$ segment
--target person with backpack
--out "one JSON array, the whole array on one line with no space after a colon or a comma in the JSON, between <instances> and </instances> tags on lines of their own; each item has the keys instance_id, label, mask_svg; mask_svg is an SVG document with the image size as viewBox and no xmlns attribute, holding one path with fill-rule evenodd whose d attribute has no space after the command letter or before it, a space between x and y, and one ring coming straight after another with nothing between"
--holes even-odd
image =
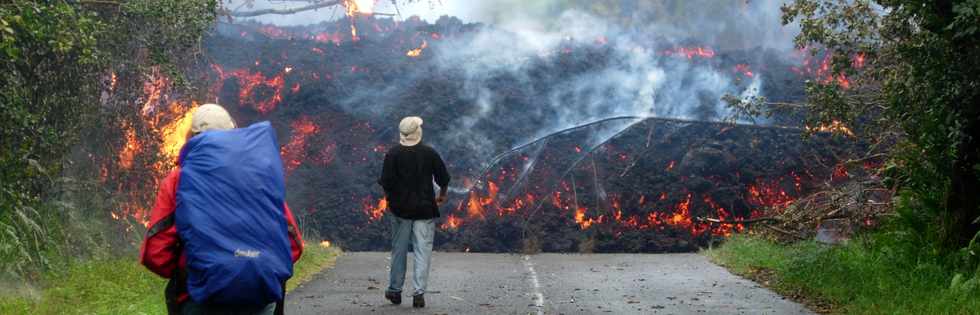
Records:
<instances>
[{"instance_id":1,"label":"person with backpack","mask_svg":"<svg viewBox=\"0 0 980 315\"><path fill-rule=\"evenodd\" d=\"M187 143L182 148L177 168L169 173L160 185L145 237L140 250L139 261L151 271L169 280L165 290L168 314L282 314L285 283L292 274L292 267L302 254L303 242L295 218L286 204L283 168L275 133L268 121L237 129L229 113L219 105L205 103L194 111Z\"/></svg>"},{"instance_id":2,"label":"person with backpack","mask_svg":"<svg viewBox=\"0 0 980 315\"><path fill-rule=\"evenodd\" d=\"M434 218L440 217L439 206L446 202L450 176L441 157L433 148L421 143L423 119L414 116L402 119L399 125L400 141L399 145L392 148L385 155L381 177L378 182L383 188L392 216L388 216L392 223L392 248L389 284L384 297L394 304L400 304L406 269L408 246L412 244L414 261L413 284L414 288L413 307L419 308L425 306L424 294L427 285L434 235ZM434 192L433 181L439 186L440 192L437 197Z\"/></svg>"}]
</instances>

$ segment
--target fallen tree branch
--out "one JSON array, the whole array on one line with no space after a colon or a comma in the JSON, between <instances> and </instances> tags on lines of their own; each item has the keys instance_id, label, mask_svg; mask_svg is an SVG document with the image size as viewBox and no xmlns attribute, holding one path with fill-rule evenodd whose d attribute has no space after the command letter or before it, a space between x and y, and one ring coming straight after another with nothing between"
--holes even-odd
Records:
<instances>
[{"instance_id":1,"label":"fallen tree branch","mask_svg":"<svg viewBox=\"0 0 980 315\"><path fill-rule=\"evenodd\" d=\"M806 238L795 233L790 232L776 227L771 225L765 224L761 225L774 231L779 232L786 235L794 237L801 240L805 240Z\"/></svg>"},{"instance_id":2,"label":"fallen tree branch","mask_svg":"<svg viewBox=\"0 0 980 315\"><path fill-rule=\"evenodd\" d=\"M341 0L335 0L331 1L321 2L311 4L306 6L284 9L276 9L274 8L240 12L241 11L226 11L227 14L233 17L252 17L264 15L269 15L273 14L278 15L287 15L327 7L333 6L341 4Z\"/></svg>"},{"instance_id":3,"label":"fallen tree branch","mask_svg":"<svg viewBox=\"0 0 980 315\"><path fill-rule=\"evenodd\" d=\"M778 218L772 217L766 217L744 220L721 220L716 218L698 217L694 220L701 222L706 222L718 224L749 224L759 222L782 222L782 220Z\"/></svg>"}]
</instances>

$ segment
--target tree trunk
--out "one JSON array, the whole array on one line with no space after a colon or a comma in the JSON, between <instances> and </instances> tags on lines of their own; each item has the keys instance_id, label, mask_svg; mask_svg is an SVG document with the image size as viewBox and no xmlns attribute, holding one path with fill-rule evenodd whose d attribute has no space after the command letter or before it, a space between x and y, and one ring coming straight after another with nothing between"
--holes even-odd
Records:
<instances>
[{"instance_id":1,"label":"tree trunk","mask_svg":"<svg viewBox=\"0 0 980 315\"><path fill-rule=\"evenodd\" d=\"M980 135L980 124L977 117L971 117L965 129L966 137L957 148L957 157L953 162L952 166L950 194L947 199L947 208L949 212L949 217L947 223L946 245L947 249L957 249L966 246L980 231L980 223L976 222L980 217L980 180L974 167L980 163L980 143L978 143L978 135Z\"/></svg>"}]
</instances>

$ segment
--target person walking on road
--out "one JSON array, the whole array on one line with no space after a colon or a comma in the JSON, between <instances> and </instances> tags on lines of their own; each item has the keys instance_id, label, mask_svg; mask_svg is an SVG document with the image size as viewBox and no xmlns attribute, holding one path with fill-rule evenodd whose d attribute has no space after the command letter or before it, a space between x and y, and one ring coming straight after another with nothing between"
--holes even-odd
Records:
<instances>
[{"instance_id":1,"label":"person walking on road","mask_svg":"<svg viewBox=\"0 0 980 315\"><path fill-rule=\"evenodd\" d=\"M434 219L440 216L439 207L446 202L450 176L440 155L432 148L422 143L422 128L423 120L419 117L413 116L402 119L399 125L400 140L399 145L392 148L386 153L381 176L378 182L384 190L392 216L388 216L392 224L392 249L389 284L384 297L394 304L400 304L406 269L408 247L412 244L414 260L413 285L413 307L419 308L425 306L424 294L427 285L434 234ZM433 180L440 190L437 197L434 191Z\"/></svg>"}]
</instances>

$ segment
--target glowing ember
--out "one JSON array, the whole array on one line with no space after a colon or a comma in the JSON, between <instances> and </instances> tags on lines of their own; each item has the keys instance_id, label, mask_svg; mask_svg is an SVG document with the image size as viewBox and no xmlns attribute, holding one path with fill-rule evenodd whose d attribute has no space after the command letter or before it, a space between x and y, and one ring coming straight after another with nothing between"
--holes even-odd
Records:
<instances>
[{"instance_id":1,"label":"glowing ember","mask_svg":"<svg viewBox=\"0 0 980 315\"><path fill-rule=\"evenodd\" d=\"M420 47L410 50L405 54L408 55L406 56L415 58L420 56L423 50L428 47L428 43L424 39Z\"/></svg>"},{"instance_id":2,"label":"glowing ember","mask_svg":"<svg viewBox=\"0 0 980 315\"><path fill-rule=\"evenodd\" d=\"M846 179L850 177L847 168L844 164L839 164L837 165L836 165L832 174L832 179L835 180Z\"/></svg>"},{"instance_id":3,"label":"glowing ember","mask_svg":"<svg viewBox=\"0 0 980 315\"><path fill-rule=\"evenodd\" d=\"M384 214L384 212L387 208L387 202L386 198L382 198L377 201L377 203L373 205L370 201L366 201L364 205L364 211L371 221L376 221L380 219Z\"/></svg>"},{"instance_id":4,"label":"glowing ember","mask_svg":"<svg viewBox=\"0 0 980 315\"><path fill-rule=\"evenodd\" d=\"M855 137L855 135L851 129L847 127L841 122L838 120L834 120L829 124L825 124L815 128L808 127L810 126L805 127L807 131L812 132L828 132L838 134L842 134L851 137Z\"/></svg>"},{"instance_id":5,"label":"glowing ember","mask_svg":"<svg viewBox=\"0 0 980 315\"><path fill-rule=\"evenodd\" d=\"M865 63L865 54L863 53L857 53L852 59L852 66L857 69L860 69L864 67Z\"/></svg>"},{"instance_id":6,"label":"glowing ember","mask_svg":"<svg viewBox=\"0 0 980 315\"><path fill-rule=\"evenodd\" d=\"M287 173L294 170L306 159L307 139L319 131L319 126L308 117L304 116L291 123L292 135L289 142L280 150Z\"/></svg>"},{"instance_id":7,"label":"glowing ember","mask_svg":"<svg viewBox=\"0 0 980 315\"><path fill-rule=\"evenodd\" d=\"M441 229L446 230L454 230L458 228L462 222L462 220L451 213L449 216L448 214L446 221L440 227Z\"/></svg>"},{"instance_id":8,"label":"glowing ember","mask_svg":"<svg viewBox=\"0 0 980 315\"><path fill-rule=\"evenodd\" d=\"M585 213L587 209L580 206L576 211L574 215L574 219L576 223L580 225L581 229L585 230L589 228L594 222L594 220L590 218L585 218Z\"/></svg>"},{"instance_id":9,"label":"glowing ember","mask_svg":"<svg viewBox=\"0 0 980 315\"><path fill-rule=\"evenodd\" d=\"M317 34L313 36L312 40L322 43L332 43L337 46L341 44L343 40L341 35L339 32L329 33L323 32ZM324 52L321 48L311 48L316 52L320 54L324 54Z\"/></svg>"},{"instance_id":10,"label":"glowing ember","mask_svg":"<svg viewBox=\"0 0 980 315\"><path fill-rule=\"evenodd\" d=\"M680 47L663 51L663 55L674 56L683 56L688 59L692 59L696 57L703 58L712 58L715 56L715 52L711 48L703 47Z\"/></svg>"},{"instance_id":11,"label":"glowing ember","mask_svg":"<svg viewBox=\"0 0 980 315\"><path fill-rule=\"evenodd\" d=\"M468 203L467 214L469 218L484 218L483 210L484 211L479 198L475 191L470 193L470 195Z\"/></svg>"},{"instance_id":12,"label":"glowing ember","mask_svg":"<svg viewBox=\"0 0 980 315\"><path fill-rule=\"evenodd\" d=\"M763 207L768 207L780 209L788 206L795 201L795 198L785 191L782 187L783 179L770 180L768 181L760 179L754 184L748 186L748 194L746 199L751 205Z\"/></svg>"},{"instance_id":13,"label":"glowing ember","mask_svg":"<svg viewBox=\"0 0 980 315\"><path fill-rule=\"evenodd\" d=\"M689 193L684 201L679 203L674 210L674 214L667 218L666 223L672 225L684 227L691 227L692 223L692 220L690 216L690 208L692 195Z\"/></svg>"},{"instance_id":14,"label":"glowing ember","mask_svg":"<svg viewBox=\"0 0 980 315\"><path fill-rule=\"evenodd\" d=\"M834 73L832 67L832 53L826 53L821 61L817 65L813 60L814 56L808 56L803 60L803 64L799 67L793 67L790 69L800 75L805 75L814 77L818 83L826 85L835 84L839 86L843 89L851 89L851 80L843 73ZM851 59L851 65L856 69L860 69L864 67L865 61L865 55L862 53L854 55ZM802 51L799 53L806 53Z\"/></svg>"},{"instance_id":15,"label":"glowing ember","mask_svg":"<svg viewBox=\"0 0 980 315\"><path fill-rule=\"evenodd\" d=\"M744 75L748 77L752 77L755 75L754 74L749 67L749 65L745 64L737 64L735 67L735 71Z\"/></svg>"},{"instance_id":16,"label":"glowing ember","mask_svg":"<svg viewBox=\"0 0 980 315\"><path fill-rule=\"evenodd\" d=\"M109 91L114 91L117 85L117 75L114 71L110 73Z\"/></svg>"},{"instance_id":17,"label":"glowing ember","mask_svg":"<svg viewBox=\"0 0 980 315\"><path fill-rule=\"evenodd\" d=\"M135 129L130 126L123 127L124 133L124 137L126 141L118 155L119 165L122 169L130 169L132 168L135 156L140 151L141 145L140 141L137 139Z\"/></svg>"},{"instance_id":18,"label":"glowing ember","mask_svg":"<svg viewBox=\"0 0 980 315\"><path fill-rule=\"evenodd\" d=\"M284 38L289 36L288 32L280 28L270 25L266 25L268 26L263 26L258 29L258 33L259 32L271 38Z\"/></svg>"},{"instance_id":19,"label":"glowing ember","mask_svg":"<svg viewBox=\"0 0 980 315\"><path fill-rule=\"evenodd\" d=\"M240 85L239 96L239 104L254 104L255 109L264 115L275 109L278 104L282 101L282 92L285 88L284 72L271 77L267 77L261 72L252 72L246 69L240 69L228 72L216 64L211 66L218 74L221 80L216 85L212 87L212 94L217 95L222 83L227 79L233 77L237 79ZM259 87L266 87L272 89L272 95L264 100L257 100L256 92Z\"/></svg>"}]
</instances>

